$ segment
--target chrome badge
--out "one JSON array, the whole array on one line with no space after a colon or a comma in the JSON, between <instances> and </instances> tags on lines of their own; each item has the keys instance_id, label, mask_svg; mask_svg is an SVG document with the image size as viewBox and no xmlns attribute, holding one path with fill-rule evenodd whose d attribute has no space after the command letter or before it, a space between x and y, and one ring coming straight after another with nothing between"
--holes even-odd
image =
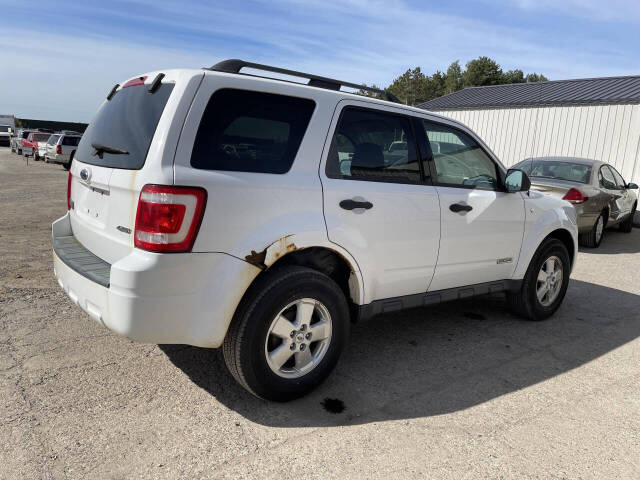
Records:
<instances>
[{"instance_id":1,"label":"chrome badge","mask_svg":"<svg viewBox=\"0 0 640 480\"><path fill-rule=\"evenodd\" d=\"M83 181L88 182L91 176L91 173L89 169L85 168L83 168L80 173L80 177Z\"/></svg>"}]
</instances>

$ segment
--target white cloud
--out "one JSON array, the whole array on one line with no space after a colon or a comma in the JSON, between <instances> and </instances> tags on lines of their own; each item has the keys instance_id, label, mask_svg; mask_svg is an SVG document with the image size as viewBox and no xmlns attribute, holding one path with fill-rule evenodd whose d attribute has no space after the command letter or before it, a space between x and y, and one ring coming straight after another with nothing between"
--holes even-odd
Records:
<instances>
[{"instance_id":1,"label":"white cloud","mask_svg":"<svg viewBox=\"0 0 640 480\"><path fill-rule=\"evenodd\" d=\"M243 58L353 81L386 85L405 70L420 65L426 73L445 69L452 60L460 59L463 63L480 55L494 57L505 69L516 68L543 73L551 78L570 78L634 73L633 55L614 39L607 41L590 32L570 42L546 38L536 31L471 16L448 15L414 7L400 0L391 2L358 0L331 2L316 0L256 0L252 2L216 4L151 0L136 0L130 3L139 8L95 10L93 6L78 4L75 13L95 16L95 25L83 21L83 28L56 34L6 28L0 29L0 43L16 47L0 51L0 108L20 116L87 122L112 85L136 74L157 69L206 66L224 58ZM120 25L138 22L142 27L125 30ZM109 21L114 31L99 27ZM522 8L540 8L520 1ZM112 36L99 36L108 30Z\"/></svg>"}]
</instances>

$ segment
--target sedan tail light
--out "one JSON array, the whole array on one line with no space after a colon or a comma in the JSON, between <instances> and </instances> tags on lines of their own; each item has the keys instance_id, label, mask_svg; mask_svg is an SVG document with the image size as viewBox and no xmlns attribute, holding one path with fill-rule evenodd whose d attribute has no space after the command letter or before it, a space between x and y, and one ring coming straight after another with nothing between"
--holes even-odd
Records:
<instances>
[{"instance_id":1,"label":"sedan tail light","mask_svg":"<svg viewBox=\"0 0 640 480\"><path fill-rule=\"evenodd\" d=\"M207 196L206 190L196 187L183 187L156 185L145 185L141 191L137 210L134 237L134 245L138 248L155 252L187 252L192 248L204 214Z\"/></svg>"},{"instance_id":2,"label":"sedan tail light","mask_svg":"<svg viewBox=\"0 0 640 480\"><path fill-rule=\"evenodd\" d=\"M580 204L586 202L588 199L588 197L584 195L581 191L575 188L570 188L564 196L563 199L568 201L573 204Z\"/></svg>"}]
</instances>

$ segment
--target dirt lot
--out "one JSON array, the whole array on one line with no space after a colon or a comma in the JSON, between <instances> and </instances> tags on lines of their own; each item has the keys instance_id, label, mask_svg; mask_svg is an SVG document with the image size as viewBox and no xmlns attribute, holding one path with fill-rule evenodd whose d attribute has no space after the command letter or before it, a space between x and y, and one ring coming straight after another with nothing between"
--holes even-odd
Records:
<instances>
[{"instance_id":1,"label":"dirt lot","mask_svg":"<svg viewBox=\"0 0 640 480\"><path fill-rule=\"evenodd\" d=\"M506 314L502 298L486 298L373 320L354 326L349 348L331 378L311 396L290 404L270 404L251 397L231 380L217 351L187 347L137 344L106 331L73 305L58 288L51 269L50 223L65 212L66 173L60 166L26 162L2 147L0 157L0 478L347 478L640 478L640 229L630 234L608 231L601 249L581 252L564 305L550 322L528 323ZM327 398L343 401L342 413L329 413L321 403Z\"/></svg>"}]
</instances>

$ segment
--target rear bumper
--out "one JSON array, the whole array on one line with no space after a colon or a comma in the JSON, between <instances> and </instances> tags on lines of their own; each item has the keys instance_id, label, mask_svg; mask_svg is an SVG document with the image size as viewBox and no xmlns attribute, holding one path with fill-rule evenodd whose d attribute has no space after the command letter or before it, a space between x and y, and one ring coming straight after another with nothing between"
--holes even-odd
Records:
<instances>
[{"instance_id":1,"label":"rear bumper","mask_svg":"<svg viewBox=\"0 0 640 480\"><path fill-rule=\"evenodd\" d=\"M187 344L204 347L217 347L221 345L236 308L243 294L260 270L247 262L222 253L159 254L133 249L130 254L111 265L97 258L74 239L68 214L52 224L54 271L59 284L73 302L101 324L119 334L140 342L155 343ZM60 244L66 244L68 249L61 248Z\"/></svg>"}]
</instances>

